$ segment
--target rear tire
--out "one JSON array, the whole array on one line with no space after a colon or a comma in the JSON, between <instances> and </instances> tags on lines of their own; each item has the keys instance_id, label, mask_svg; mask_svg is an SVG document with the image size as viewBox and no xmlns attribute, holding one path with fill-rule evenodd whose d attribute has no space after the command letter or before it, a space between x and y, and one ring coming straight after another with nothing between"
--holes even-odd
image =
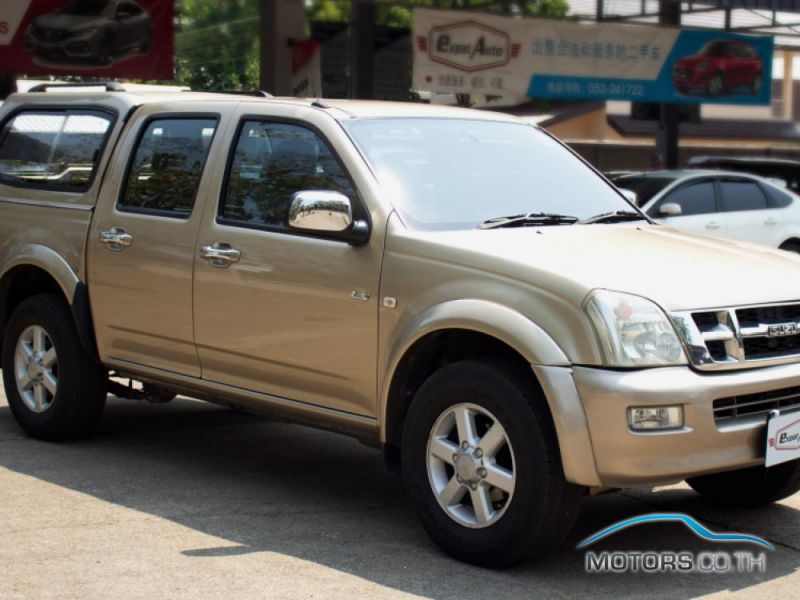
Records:
<instances>
[{"instance_id":1,"label":"rear tire","mask_svg":"<svg viewBox=\"0 0 800 600\"><path fill-rule=\"evenodd\" d=\"M106 398L107 372L89 357L82 346L68 305L59 294L47 294L32 297L22 302L12 314L3 343L3 377L6 395L11 410L19 425L33 438L55 441L84 437L91 432L102 413Z\"/></svg>"},{"instance_id":2,"label":"rear tire","mask_svg":"<svg viewBox=\"0 0 800 600\"><path fill-rule=\"evenodd\" d=\"M754 77L753 83L752 81L751 86L751 92L753 95L757 95L760 93L762 84L762 76L759 74Z\"/></svg>"},{"instance_id":3,"label":"rear tire","mask_svg":"<svg viewBox=\"0 0 800 600\"><path fill-rule=\"evenodd\" d=\"M705 499L720 505L744 508L755 508L767 505L788 497L800 491L800 460L794 460L767 468L762 466L697 477L687 480L688 484Z\"/></svg>"},{"instance_id":4,"label":"rear tire","mask_svg":"<svg viewBox=\"0 0 800 600\"><path fill-rule=\"evenodd\" d=\"M502 567L518 564L540 555L556 546L570 531L578 514L584 488L568 483L564 477L558 443L547 404L532 379L502 363L491 360L471 360L447 365L434 373L419 389L408 411L402 438L402 465L407 490L425 530L445 552L462 561L489 567ZM473 430L472 442L465 447L460 423L467 422Z\"/></svg>"}]
</instances>

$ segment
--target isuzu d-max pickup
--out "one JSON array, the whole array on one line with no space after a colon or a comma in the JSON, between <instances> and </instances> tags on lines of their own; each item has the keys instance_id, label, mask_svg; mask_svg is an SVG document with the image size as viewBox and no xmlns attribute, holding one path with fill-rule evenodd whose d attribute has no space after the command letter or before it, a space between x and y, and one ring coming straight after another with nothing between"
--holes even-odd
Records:
<instances>
[{"instance_id":1,"label":"isuzu d-max pickup","mask_svg":"<svg viewBox=\"0 0 800 600\"><path fill-rule=\"evenodd\" d=\"M709 501L755 507L793 494L800 486L800 464L792 444L800 418L800 260L790 252L681 232L652 222L595 170L551 135L527 123L496 113L417 104L296 99L197 93L132 93L110 84L107 92L50 88L13 96L0 108L0 328L4 385L10 408L22 428L36 439L65 440L89 434L99 419L108 394L163 402L178 394L346 433L382 450L389 468L402 473L421 522L439 546L462 560L496 567L530 559L556 545L570 530L584 497L609 489L661 485L685 480Z\"/></svg>"}]
</instances>

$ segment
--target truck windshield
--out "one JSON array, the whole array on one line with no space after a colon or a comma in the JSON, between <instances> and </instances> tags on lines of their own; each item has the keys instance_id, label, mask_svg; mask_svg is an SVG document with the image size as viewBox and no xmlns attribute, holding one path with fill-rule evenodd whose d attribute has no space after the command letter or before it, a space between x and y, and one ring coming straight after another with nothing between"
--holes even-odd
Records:
<instances>
[{"instance_id":1,"label":"truck windshield","mask_svg":"<svg viewBox=\"0 0 800 600\"><path fill-rule=\"evenodd\" d=\"M346 121L343 125L367 159L381 185L407 225L417 229L460 229L473 228L490 219L500 216L540 213L569 214L581 219L602 213L631 209L630 205L617 191L558 142L542 132L527 124L473 119L409 118L381 118Z\"/></svg>"}]
</instances>

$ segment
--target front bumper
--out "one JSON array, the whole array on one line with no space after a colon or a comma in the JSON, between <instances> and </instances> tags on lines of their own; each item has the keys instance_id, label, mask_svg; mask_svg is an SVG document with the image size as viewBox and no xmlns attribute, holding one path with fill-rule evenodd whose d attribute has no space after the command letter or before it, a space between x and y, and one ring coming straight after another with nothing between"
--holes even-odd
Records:
<instances>
[{"instance_id":1,"label":"front bumper","mask_svg":"<svg viewBox=\"0 0 800 600\"><path fill-rule=\"evenodd\" d=\"M677 482L693 476L764 464L766 441L766 417L757 417L720 425L714 423L713 400L791 387L800 385L800 363L773 367L712 374L700 374L687 367L676 367L623 371L584 367L533 367L545 392L555 420L567 479L583 485L606 487L643 487ZM685 428L673 431L633 432L628 425L628 407L670 405L683 405L685 418ZM579 399L584 413L587 443L581 443L580 415L576 414L575 398ZM561 411L566 411L569 419L567 429ZM587 446L592 448L587 457Z\"/></svg>"},{"instance_id":2,"label":"front bumper","mask_svg":"<svg viewBox=\"0 0 800 600\"><path fill-rule=\"evenodd\" d=\"M85 58L94 56L97 51L92 34L87 34L79 36L64 38L57 40L46 40L39 37L31 31L26 31L24 38L24 48L29 52L42 54L59 55L70 58Z\"/></svg>"},{"instance_id":3,"label":"front bumper","mask_svg":"<svg viewBox=\"0 0 800 600\"><path fill-rule=\"evenodd\" d=\"M676 89L697 90L701 90L706 88L710 74L708 70L702 71L687 70L679 70L673 73L673 85Z\"/></svg>"}]
</instances>

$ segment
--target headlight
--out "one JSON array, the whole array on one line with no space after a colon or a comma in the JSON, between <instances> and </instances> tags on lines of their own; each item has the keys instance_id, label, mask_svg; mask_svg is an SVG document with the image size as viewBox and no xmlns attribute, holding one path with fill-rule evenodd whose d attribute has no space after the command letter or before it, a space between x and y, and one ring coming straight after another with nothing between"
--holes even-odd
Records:
<instances>
[{"instance_id":1,"label":"headlight","mask_svg":"<svg viewBox=\"0 0 800 600\"><path fill-rule=\"evenodd\" d=\"M709 65L709 63L707 62L702 62L698 64L697 63L696 69L699 71L703 71L707 69Z\"/></svg>"},{"instance_id":2,"label":"headlight","mask_svg":"<svg viewBox=\"0 0 800 600\"><path fill-rule=\"evenodd\" d=\"M639 296L606 290L593 290L584 305L597 333L604 356L606 366L617 367L633 367L686 364L687 359L680 341L671 322L661 309L651 301Z\"/></svg>"}]
</instances>

